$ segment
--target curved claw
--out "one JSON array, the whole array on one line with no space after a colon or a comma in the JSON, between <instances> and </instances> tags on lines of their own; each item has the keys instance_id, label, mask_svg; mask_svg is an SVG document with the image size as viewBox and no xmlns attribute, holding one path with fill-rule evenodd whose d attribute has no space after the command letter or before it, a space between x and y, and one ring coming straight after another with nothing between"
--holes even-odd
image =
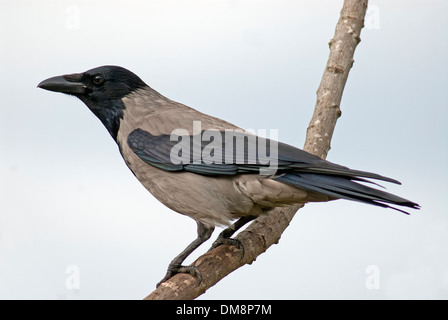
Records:
<instances>
[{"instance_id":1,"label":"curved claw","mask_svg":"<svg viewBox=\"0 0 448 320\"><path fill-rule=\"evenodd\" d=\"M202 275L198 268L194 266L186 266L179 265L175 266L169 266L168 270L164 278L158 283L157 282L156 288L157 288L164 282L168 280L175 275L179 273L187 273L192 275L196 277L198 281L199 286L202 281Z\"/></svg>"},{"instance_id":2,"label":"curved claw","mask_svg":"<svg viewBox=\"0 0 448 320\"><path fill-rule=\"evenodd\" d=\"M236 247L237 249L241 250L241 255L240 260L245 256L245 249L242 243L238 239L230 238L233 234L246 224L256 218L256 216L243 216L232 225L225 229L221 232L216 240L212 245L209 251L223 244L225 244Z\"/></svg>"},{"instance_id":3,"label":"curved claw","mask_svg":"<svg viewBox=\"0 0 448 320\"><path fill-rule=\"evenodd\" d=\"M240 259L242 259L245 255L245 250L243 245L242 242L237 239L223 237L220 235L217 239L212 245L212 246L209 251L214 249L223 244L236 247L237 249L241 250L241 255Z\"/></svg>"}]
</instances>

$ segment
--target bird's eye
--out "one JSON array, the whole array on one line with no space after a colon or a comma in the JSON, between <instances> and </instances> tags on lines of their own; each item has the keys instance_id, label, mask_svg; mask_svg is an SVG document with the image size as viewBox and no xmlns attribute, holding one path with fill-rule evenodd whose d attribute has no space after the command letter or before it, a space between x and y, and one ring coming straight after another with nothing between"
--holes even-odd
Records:
<instances>
[{"instance_id":1,"label":"bird's eye","mask_svg":"<svg viewBox=\"0 0 448 320\"><path fill-rule=\"evenodd\" d=\"M102 75L95 75L93 79L93 82L98 85L102 83L103 83L104 79Z\"/></svg>"}]
</instances>

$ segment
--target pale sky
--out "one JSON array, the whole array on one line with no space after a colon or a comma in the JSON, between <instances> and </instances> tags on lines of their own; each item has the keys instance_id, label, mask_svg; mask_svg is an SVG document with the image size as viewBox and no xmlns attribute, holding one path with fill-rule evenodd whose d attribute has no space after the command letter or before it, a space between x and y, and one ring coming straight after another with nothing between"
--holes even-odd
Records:
<instances>
[{"instance_id":1,"label":"pale sky","mask_svg":"<svg viewBox=\"0 0 448 320\"><path fill-rule=\"evenodd\" d=\"M0 299L141 299L151 292L164 275L169 262L196 237L196 222L166 208L144 189L125 165L114 142L97 118L78 99L35 88L40 81L52 76L76 72L107 64L120 65L136 73L149 85L167 97L245 128L278 130L278 140L302 147L315 102L315 94L328 57L328 42L332 37L343 1L242 0L72 1L6 1L0 0L0 113ZM370 1L371 7L342 100L342 115L337 124L327 160L356 169L374 172L402 181L402 186L387 185L387 190L419 203L423 209L409 216L393 211L343 200L307 205L297 214L281 240L253 263L234 272L204 294L202 299L448 299L448 214L444 201L448 193L447 111L448 107L448 1L438 0ZM197 250L188 263L210 248L211 240Z\"/></svg>"}]
</instances>

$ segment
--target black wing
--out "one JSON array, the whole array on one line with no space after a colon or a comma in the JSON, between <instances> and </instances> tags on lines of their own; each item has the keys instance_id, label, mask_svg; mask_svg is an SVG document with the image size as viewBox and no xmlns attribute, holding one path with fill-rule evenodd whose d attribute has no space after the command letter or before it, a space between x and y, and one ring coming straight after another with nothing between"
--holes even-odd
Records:
<instances>
[{"instance_id":1,"label":"black wing","mask_svg":"<svg viewBox=\"0 0 448 320\"><path fill-rule=\"evenodd\" d=\"M357 182L371 182L367 178L401 184L396 180L373 173L351 169L329 162L302 150L283 143L241 132L231 131L207 131L207 140L203 132L199 135L191 136L161 135L155 136L141 129L136 129L128 137L128 144L137 156L147 163L160 169L175 172L185 171L208 176L228 176L242 174L269 174L271 178L294 186L336 198L341 198L358 201L384 207L390 207L386 203L394 204L418 209L418 204L383 191L366 186Z\"/></svg>"}]
</instances>

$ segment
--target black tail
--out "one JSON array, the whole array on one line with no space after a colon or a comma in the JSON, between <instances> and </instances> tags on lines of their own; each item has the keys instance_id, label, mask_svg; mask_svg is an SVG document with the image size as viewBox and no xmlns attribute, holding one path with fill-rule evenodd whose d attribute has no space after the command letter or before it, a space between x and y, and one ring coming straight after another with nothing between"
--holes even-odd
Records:
<instances>
[{"instance_id":1,"label":"black tail","mask_svg":"<svg viewBox=\"0 0 448 320\"><path fill-rule=\"evenodd\" d=\"M346 172L342 175L311 173L289 173L276 177L275 180L308 190L320 193L331 197L351 200L369 204L386 208L390 208L408 214L410 213L390 205L394 205L408 207L414 209L421 209L418 204L397 196L359 183L354 181L358 181L374 183L362 178L365 175L357 176L360 171L352 171L356 173L352 176L348 176ZM385 178L379 180L384 180L396 183L400 183L392 179Z\"/></svg>"}]
</instances>

